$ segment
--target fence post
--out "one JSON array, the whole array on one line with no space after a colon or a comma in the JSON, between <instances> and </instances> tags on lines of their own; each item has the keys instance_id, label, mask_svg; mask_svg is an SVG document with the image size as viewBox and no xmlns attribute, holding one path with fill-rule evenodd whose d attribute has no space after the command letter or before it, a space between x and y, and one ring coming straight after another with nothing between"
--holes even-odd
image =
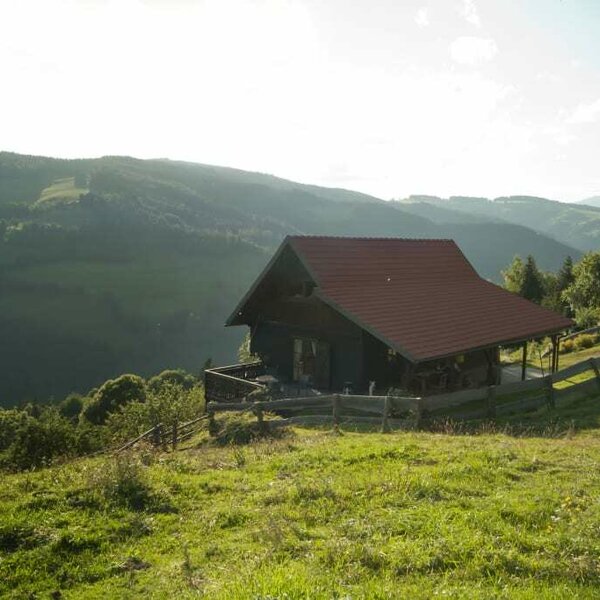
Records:
<instances>
[{"instance_id":1,"label":"fence post","mask_svg":"<svg viewBox=\"0 0 600 600\"><path fill-rule=\"evenodd\" d=\"M420 429L422 425L424 408L424 403L422 397L418 397L416 400L415 424L415 429Z\"/></svg>"},{"instance_id":2,"label":"fence post","mask_svg":"<svg viewBox=\"0 0 600 600\"><path fill-rule=\"evenodd\" d=\"M390 433L389 417L391 406L391 400L389 396L386 396L384 402L382 425L381 429L382 433Z\"/></svg>"},{"instance_id":3,"label":"fence post","mask_svg":"<svg viewBox=\"0 0 600 600\"><path fill-rule=\"evenodd\" d=\"M215 437L217 433L217 425L215 419L215 414L213 410L209 409L208 412L208 428L209 434L211 437Z\"/></svg>"},{"instance_id":4,"label":"fence post","mask_svg":"<svg viewBox=\"0 0 600 600\"><path fill-rule=\"evenodd\" d=\"M173 450L175 450L177 446L178 440L178 425L176 420L173 424L172 433L172 446Z\"/></svg>"},{"instance_id":5,"label":"fence post","mask_svg":"<svg viewBox=\"0 0 600 600\"><path fill-rule=\"evenodd\" d=\"M492 385L487 387L487 418L496 418L496 390L494 385Z\"/></svg>"},{"instance_id":6,"label":"fence post","mask_svg":"<svg viewBox=\"0 0 600 600\"><path fill-rule=\"evenodd\" d=\"M154 428L152 436L152 442L155 447L157 447L161 445L161 425L159 422Z\"/></svg>"},{"instance_id":7,"label":"fence post","mask_svg":"<svg viewBox=\"0 0 600 600\"><path fill-rule=\"evenodd\" d=\"M256 406L258 407L255 407L253 412L257 418L258 424L258 428L261 434L264 434L266 431L266 424L264 421L264 416L262 408L260 406Z\"/></svg>"},{"instance_id":8,"label":"fence post","mask_svg":"<svg viewBox=\"0 0 600 600\"><path fill-rule=\"evenodd\" d=\"M552 379L551 375L544 377L545 395L548 409L555 409L555 396Z\"/></svg>"},{"instance_id":9,"label":"fence post","mask_svg":"<svg viewBox=\"0 0 600 600\"><path fill-rule=\"evenodd\" d=\"M332 408L333 426L335 431L339 431L339 427L341 407L341 399L339 394L333 394Z\"/></svg>"},{"instance_id":10,"label":"fence post","mask_svg":"<svg viewBox=\"0 0 600 600\"><path fill-rule=\"evenodd\" d=\"M591 358L590 361L589 361L595 374L595 380L600 390L600 372L598 367L594 358Z\"/></svg>"}]
</instances>

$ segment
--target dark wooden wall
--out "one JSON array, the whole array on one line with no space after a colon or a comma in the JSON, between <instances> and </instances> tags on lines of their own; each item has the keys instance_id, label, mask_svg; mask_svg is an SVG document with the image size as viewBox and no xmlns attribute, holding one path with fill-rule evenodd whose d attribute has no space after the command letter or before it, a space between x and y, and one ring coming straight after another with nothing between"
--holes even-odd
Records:
<instances>
[{"instance_id":1,"label":"dark wooden wall","mask_svg":"<svg viewBox=\"0 0 600 600\"><path fill-rule=\"evenodd\" d=\"M330 363L331 367L330 388L336 390L341 390L346 382L352 382L355 391L363 390L365 385L364 381L362 359L362 330L316 298L279 300L263 310L263 319L253 329L251 340L251 351L259 355L267 365L278 369L285 378L291 380L293 373L293 339L297 337L317 339L326 342L330 345Z\"/></svg>"}]
</instances>

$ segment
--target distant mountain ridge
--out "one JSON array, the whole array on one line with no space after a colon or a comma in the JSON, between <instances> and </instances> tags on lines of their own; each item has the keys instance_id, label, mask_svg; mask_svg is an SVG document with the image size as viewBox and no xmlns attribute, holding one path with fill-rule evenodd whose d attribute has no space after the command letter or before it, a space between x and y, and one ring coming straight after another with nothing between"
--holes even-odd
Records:
<instances>
[{"instance_id":1,"label":"distant mountain ridge","mask_svg":"<svg viewBox=\"0 0 600 600\"><path fill-rule=\"evenodd\" d=\"M511 219L482 199L457 199L407 202L387 201L358 192L294 183L271 175L164 159L146 160L115 156L92 159L64 160L0 152L0 340L0 362L4 376L0 380L0 403L8 404L21 399L63 395L72 390L84 391L113 375L128 371L147 375L171 366L199 372L208 356L220 363L233 361L243 331L222 327L226 317L286 234L304 234L454 238L482 276L498 281L502 270L516 254L533 254L543 269L557 269L567 254L579 259L580 250L532 227L534 218Z\"/></svg>"},{"instance_id":2,"label":"distant mountain ridge","mask_svg":"<svg viewBox=\"0 0 600 600\"><path fill-rule=\"evenodd\" d=\"M600 207L600 196L593 196L579 201L578 204L582 204L584 205L596 207Z\"/></svg>"},{"instance_id":3,"label":"distant mountain ridge","mask_svg":"<svg viewBox=\"0 0 600 600\"><path fill-rule=\"evenodd\" d=\"M600 200L597 206L578 203L565 203L539 197L525 196L513 196L491 199L475 197L452 196L447 199L430 196L412 196L399 201L403 210L435 221L444 218L448 219L450 212L454 211L454 220L463 218L471 220L476 216L488 221L513 223L528 227L544 235L549 236L567 245L574 247L583 252L600 248ZM445 217L440 214L443 209Z\"/></svg>"}]
</instances>

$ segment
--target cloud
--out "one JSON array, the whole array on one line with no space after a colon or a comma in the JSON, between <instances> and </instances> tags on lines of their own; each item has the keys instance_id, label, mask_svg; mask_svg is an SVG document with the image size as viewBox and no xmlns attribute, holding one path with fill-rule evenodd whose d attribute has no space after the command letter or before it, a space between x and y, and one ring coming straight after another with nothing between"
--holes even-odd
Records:
<instances>
[{"instance_id":1,"label":"cloud","mask_svg":"<svg viewBox=\"0 0 600 600\"><path fill-rule=\"evenodd\" d=\"M469 36L463 36L454 40L450 46L450 53L453 60L459 64L472 65L477 65L491 60L498 54L498 48L496 42L491 38L485 38Z\"/></svg>"},{"instance_id":2,"label":"cloud","mask_svg":"<svg viewBox=\"0 0 600 600\"><path fill-rule=\"evenodd\" d=\"M600 117L600 98L594 102L587 104L579 104L566 120L566 123L571 124L584 124L596 122Z\"/></svg>"},{"instance_id":3,"label":"cloud","mask_svg":"<svg viewBox=\"0 0 600 600\"><path fill-rule=\"evenodd\" d=\"M466 21L471 24L477 27L481 27L481 21L476 7L475 0L463 0L461 12Z\"/></svg>"},{"instance_id":4,"label":"cloud","mask_svg":"<svg viewBox=\"0 0 600 600\"><path fill-rule=\"evenodd\" d=\"M414 20L417 25L422 28L427 27L430 23L428 10L426 7L422 7L416 12Z\"/></svg>"}]
</instances>

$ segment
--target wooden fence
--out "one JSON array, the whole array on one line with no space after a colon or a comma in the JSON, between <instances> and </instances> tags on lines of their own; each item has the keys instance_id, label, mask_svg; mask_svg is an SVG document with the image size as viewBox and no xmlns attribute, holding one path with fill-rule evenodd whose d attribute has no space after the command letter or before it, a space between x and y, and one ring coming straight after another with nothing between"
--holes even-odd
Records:
<instances>
[{"instance_id":1,"label":"wooden fence","mask_svg":"<svg viewBox=\"0 0 600 600\"><path fill-rule=\"evenodd\" d=\"M600 392L600 360L592 358L581 362L542 378L424 397L364 396L337 394L254 402L207 403L208 418L213 426L216 413L239 411L254 413L261 428L297 425L332 424L335 428L345 424L379 424L382 430L420 427L422 421L439 418L450 418L458 420L483 419L522 413L545 407L549 410L580 397ZM591 378L575 383L568 380L589 371ZM266 421L264 415L268 411L284 416L280 419Z\"/></svg>"},{"instance_id":2,"label":"wooden fence","mask_svg":"<svg viewBox=\"0 0 600 600\"><path fill-rule=\"evenodd\" d=\"M263 389L264 386L248 379L254 379L258 376L264 374L265 368L262 362L258 361L253 363L239 364L214 368L205 370L205 397L220 402L230 402L242 397L256 390Z\"/></svg>"},{"instance_id":3,"label":"wooden fence","mask_svg":"<svg viewBox=\"0 0 600 600\"><path fill-rule=\"evenodd\" d=\"M188 439L204 425L203 421L208 420L210 432L214 432L216 414L226 412L243 412L255 414L260 430L291 425L332 425L335 429L345 425L379 425L382 431L419 428L424 421L449 417L456 420L483 419L522 413L544 407L550 410L578 399L600 393L600 358L591 358L542 378L425 397L367 396L337 394L254 402L208 402L206 414L184 423L175 423L169 427L159 424L117 449L117 453L125 450L144 440L158 447L177 449L178 444ZM588 372L590 377L575 383L569 380ZM265 413L276 413L284 417L277 419L265 419Z\"/></svg>"},{"instance_id":4,"label":"wooden fence","mask_svg":"<svg viewBox=\"0 0 600 600\"><path fill-rule=\"evenodd\" d=\"M156 447L161 447L165 448L170 445L175 450L178 444L188 439L202 427L205 420L209 418L207 413L192 420L181 423L174 422L169 428L160 423L140 435L117 449L115 453L121 452L132 447L136 444L144 440L151 443Z\"/></svg>"}]
</instances>

